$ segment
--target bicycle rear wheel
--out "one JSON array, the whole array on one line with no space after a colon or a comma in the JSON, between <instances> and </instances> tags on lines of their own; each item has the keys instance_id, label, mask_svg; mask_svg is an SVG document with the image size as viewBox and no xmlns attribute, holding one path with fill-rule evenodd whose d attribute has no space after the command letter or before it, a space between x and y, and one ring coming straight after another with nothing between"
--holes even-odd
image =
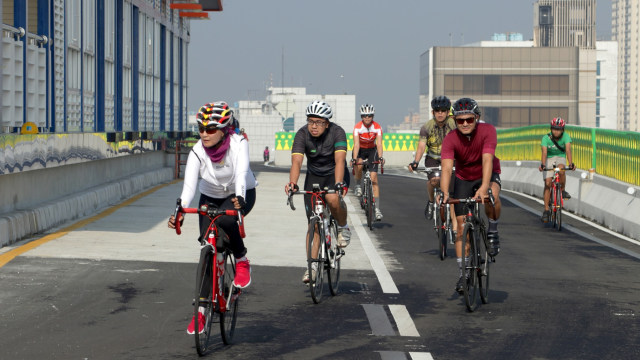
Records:
<instances>
[{"instance_id":1,"label":"bicycle rear wheel","mask_svg":"<svg viewBox=\"0 0 640 360\"><path fill-rule=\"evenodd\" d=\"M235 329L237 318L238 302L238 298L241 290L232 285L235 277L235 269L236 261L234 257L228 250L224 252L224 270L222 286L222 293L226 301L226 309L220 309L220 329L223 342L227 345L231 344Z\"/></svg>"},{"instance_id":2,"label":"bicycle rear wheel","mask_svg":"<svg viewBox=\"0 0 640 360\"><path fill-rule=\"evenodd\" d=\"M308 239L307 244L307 256L309 279L309 283L308 283L312 299L315 304L319 303L322 296L323 286L324 260L322 257L322 243L320 243L320 248L316 257L313 256L313 250L315 241L323 242L323 237L322 225L317 217L313 217L310 221L307 235ZM315 240L314 236L317 232L318 236L318 240Z\"/></svg>"},{"instance_id":3,"label":"bicycle rear wheel","mask_svg":"<svg viewBox=\"0 0 640 360\"><path fill-rule=\"evenodd\" d=\"M475 232L471 226L467 224L464 228L463 237L463 253L468 243L469 246L469 263L466 267L467 279L466 286L463 287L463 292L466 308L467 306L468 311L472 312L477 308L478 278L477 268L478 268L477 244Z\"/></svg>"},{"instance_id":4,"label":"bicycle rear wheel","mask_svg":"<svg viewBox=\"0 0 640 360\"><path fill-rule=\"evenodd\" d=\"M213 269L213 253L210 245L202 248L196 276L196 285L194 306L195 328L196 333L194 337L196 349L200 356L205 354L209 346L211 331L211 324L215 315L212 293L213 293L212 285ZM200 319L199 312L203 313L204 317ZM202 325L203 329L201 333L198 331Z\"/></svg>"},{"instance_id":5,"label":"bicycle rear wheel","mask_svg":"<svg viewBox=\"0 0 640 360\"><path fill-rule=\"evenodd\" d=\"M479 256L479 263L480 267L478 270L478 283L480 291L480 297L483 304L488 303L489 299L489 290L490 268L491 260L488 253L490 245L488 241L486 230L484 227L481 227L479 231L479 239L482 239L482 245L479 244L478 249L480 253Z\"/></svg>"},{"instance_id":6,"label":"bicycle rear wheel","mask_svg":"<svg viewBox=\"0 0 640 360\"><path fill-rule=\"evenodd\" d=\"M326 264L327 274L330 292L334 297L338 293L340 273L340 262L342 253L342 249L337 247L337 223L333 220L332 220L329 227L329 241L326 252L328 260Z\"/></svg>"},{"instance_id":7,"label":"bicycle rear wheel","mask_svg":"<svg viewBox=\"0 0 640 360\"><path fill-rule=\"evenodd\" d=\"M562 211L563 203L562 194L562 190L559 189L556 193L556 215L557 227L558 231L562 230Z\"/></svg>"}]
</instances>

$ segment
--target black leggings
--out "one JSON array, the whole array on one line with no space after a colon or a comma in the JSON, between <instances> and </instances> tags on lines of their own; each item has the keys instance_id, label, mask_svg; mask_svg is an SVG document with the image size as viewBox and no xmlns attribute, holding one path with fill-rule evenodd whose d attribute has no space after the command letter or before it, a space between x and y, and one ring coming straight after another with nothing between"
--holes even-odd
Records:
<instances>
[{"instance_id":1,"label":"black leggings","mask_svg":"<svg viewBox=\"0 0 640 360\"><path fill-rule=\"evenodd\" d=\"M226 216L221 216L216 221L216 225L223 231L220 237L225 245L231 250L236 258L240 258L246 255L247 250L240 235L236 217ZM199 206L205 204L220 209L235 209L231 200L237 195L231 195L225 198L214 198L201 194L199 202ZM245 217L252 209L256 200L256 189L249 189L246 193L244 212ZM209 216L199 216L200 234L200 241L211 223ZM218 242L217 246L223 245Z\"/></svg>"}]
</instances>

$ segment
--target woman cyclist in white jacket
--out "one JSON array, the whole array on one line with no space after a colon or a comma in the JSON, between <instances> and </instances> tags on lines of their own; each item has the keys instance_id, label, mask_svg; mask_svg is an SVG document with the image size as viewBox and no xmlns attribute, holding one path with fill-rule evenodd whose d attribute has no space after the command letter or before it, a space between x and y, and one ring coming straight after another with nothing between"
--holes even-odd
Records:
<instances>
[{"instance_id":1,"label":"woman cyclist in white jacket","mask_svg":"<svg viewBox=\"0 0 640 360\"><path fill-rule=\"evenodd\" d=\"M195 195L197 186L200 193L199 206L205 204L221 209L240 209L246 216L255 204L257 182L249 166L249 158L248 141L242 136L235 133L233 126L233 112L225 102L207 103L201 107L196 117L201 138L194 146L188 156L181 199L182 207L188 207ZM241 288L247 287L251 281L249 260L245 257L247 250L240 235L237 221L232 217L222 216L216 222L219 227L223 229L229 238L229 247L237 260L234 286ZM201 237L210 224L210 217L199 215ZM175 228L175 220L172 215L168 223L169 228ZM195 333L193 320L187 329L190 334ZM202 178L198 185L198 177Z\"/></svg>"}]
</instances>

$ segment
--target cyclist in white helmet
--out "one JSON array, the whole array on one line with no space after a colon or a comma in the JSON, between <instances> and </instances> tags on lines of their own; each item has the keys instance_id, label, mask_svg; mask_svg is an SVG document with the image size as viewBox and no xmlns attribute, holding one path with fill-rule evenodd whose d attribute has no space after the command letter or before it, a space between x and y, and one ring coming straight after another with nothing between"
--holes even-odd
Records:
<instances>
[{"instance_id":1,"label":"cyclist in white helmet","mask_svg":"<svg viewBox=\"0 0 640 360\"><path fill-rule=\"evenodd\" d=\"M330 122L333 112L330 105L323 101L314 101L306 108L307 123L297 131L292 147L292 165L290 171L290 181L285 187L285 193L298 190L298 182L304 157L307 157L307 172L305 177L304 190L311 192L313 184L319 184L321 188L327 188L342 192L342 197L347 195L349 183L349 174L346 168L346 161L347 143L345 131L338 124ZM327 194L325 198L332 215L338 222L338 246L345 247L349 244L351 233L347 223L347 209L340 206L338 194ZM307 218L310 219L312 206L310 196L305 195L305 206ZM309 282L308 269L302 279L305 284Z\"/></svg>"},{"instance_id":2,"label":"cyclist in white helmet","mask_svg":"<svg viewBox=\"0 0 640 360\"><path fill-rule=\"evenodd\" d=\"M355 188L356 196L362 196L361 183L363 169L361 165L363 159L368 159L369 162L374 162L378 160L384 165L383 153L382 130L380 124L374 121L375 108L369 104L365 104L360 107L361 121L354 126L353 133L354 144L352 154L352 162L355 166ZM373 189L375 209L375 216L377 221L381 221L383 217L382 213L379 207L379 201L378 164L370 165L369 166Z\"/></svg>"}]
</instances>

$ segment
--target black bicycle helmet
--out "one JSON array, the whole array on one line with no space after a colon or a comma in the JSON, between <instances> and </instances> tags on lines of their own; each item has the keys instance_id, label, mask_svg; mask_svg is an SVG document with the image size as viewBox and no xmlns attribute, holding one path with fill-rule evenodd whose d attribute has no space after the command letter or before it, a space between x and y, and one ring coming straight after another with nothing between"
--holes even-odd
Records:
<instances>
[{"instance_id":1,"label":"black bicycle helmet","mask_svg":"<svg viewBox=\"0 0 640 360\"><path fill-rule=\"evenodd\" d=\"M431 102L431 106L432 110L450 110L451 106L451 102L449 98L445 96L438 96L434 98L433 98Z\"/></svg>"},{"instance_id":2,"label":"black bicycle helmet","mask_svg":"<svg viewBox=\"0 0 640 360\"><path fill-rule=\"evenodd\" d=\"M468 98L461 98L455 102L453 106L453 110L454 116L462 115L467 114L472 114L480 116L481 114L479 107L475 100Z\"/></svg>"}]
</instances>

